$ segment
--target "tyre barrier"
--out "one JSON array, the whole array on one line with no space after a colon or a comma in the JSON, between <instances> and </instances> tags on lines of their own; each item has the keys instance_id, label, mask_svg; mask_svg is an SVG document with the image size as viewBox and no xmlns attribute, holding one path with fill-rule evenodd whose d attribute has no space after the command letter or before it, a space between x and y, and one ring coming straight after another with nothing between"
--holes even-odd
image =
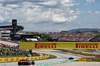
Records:
<instances>
[{"instance_id":1,"label":"tyre barrier","mask_svg":"<svg viewBox=\"0 0 100 66\"><path fill-rule=\"evenodd\" d=\"M28 60L40 60L49 58L49 55L45 56L47 55L43 56L35 57L18 57L6 58L0 58L0 62L13 62L23 60L27 59Z\"/></svg>"}]
</instances>

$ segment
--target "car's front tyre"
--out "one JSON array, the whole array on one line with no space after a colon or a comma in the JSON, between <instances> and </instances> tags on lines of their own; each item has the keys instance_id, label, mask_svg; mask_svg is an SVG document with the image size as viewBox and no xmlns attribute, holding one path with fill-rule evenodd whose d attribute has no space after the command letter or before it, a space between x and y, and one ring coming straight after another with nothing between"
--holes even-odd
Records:
<instances>
[{"instance_id":1,"label":"car's front tyre","mask_svg":"<svg viewBox=\"0 0 100 66\"><path fill-rule=\"evenodd\" d=\"M36 62L32 61L32 65L35 65L35 63Z\"/></svg>"}]
</instances>

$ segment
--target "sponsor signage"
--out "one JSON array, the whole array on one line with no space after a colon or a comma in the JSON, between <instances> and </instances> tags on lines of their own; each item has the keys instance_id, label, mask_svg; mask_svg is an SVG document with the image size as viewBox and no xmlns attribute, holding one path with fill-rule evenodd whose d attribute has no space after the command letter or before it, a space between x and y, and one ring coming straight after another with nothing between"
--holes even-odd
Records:
<instances>
[{"instance_id":1,"label":"sponsor signage","mask_svg":"<svg viewBox=\"0 0 100 66\"><path fill-rule=\"evenodd\" d=\"M1 33L10 33L10 31L1 31Z\"/></svg>"},{"instance_id":2,"label":"sponsor signage","mask_svg":"<svg viewBox=\"0 0 100 66\"><path fill-rule=\"evenodd\" d=\"M100 49L100 42L20 42L19 45L19 49Z\"/></svg>"},{"instance_id":3,"label":"sponsor signage","mask_svg":"<svg viewBox=\"0 0 100 66\"><path fill-rule=\"evenodd\" d=\"M3 31L3 33L7 33L7 31Z\"/></svg>"},{"instance_id":4,"label":"sponsor signage","mask_svg":"<svg viewBox=\"0 0 100 66\"><path fill-rule=\"evenodd\" d=\"M30 60L34 60L45 59L49 57L50 56L40 56L38 57L22 57L10 58L0 58L0 62L13 62L23 60L27 59Z\"/></svg>"},{"instance_id":5,"label":"sponsor signage","mask_svg":"<svg viewBox=\"0 0 100 66\"><path fill-rule=\"evenodd\" d=\"M35 43L35 48L53 48L51 49L56 48L56 43Z\"/></svg>"},{"instance_id":6,"label":"sponsor signage","mask_svg":"<svg viewBox=\"0 0 100 66\"><path fill-rule=\"evenodd\" d=\"M95 48L93 49L98 49L98 43L76 43L76 48L83 48L87 49L88 48L92 49Z\"/></svg>"},{"instance_id":7,"label":"sponsor signage","mask_svg":"<svg viewBox=\"0 0 100 66\"><path fill-rule=\"evenodd\" d=\"M82 58L81 59L80 57L78 61L85 62L86 62L86 59Z\"/></svg>"}]
</instances>

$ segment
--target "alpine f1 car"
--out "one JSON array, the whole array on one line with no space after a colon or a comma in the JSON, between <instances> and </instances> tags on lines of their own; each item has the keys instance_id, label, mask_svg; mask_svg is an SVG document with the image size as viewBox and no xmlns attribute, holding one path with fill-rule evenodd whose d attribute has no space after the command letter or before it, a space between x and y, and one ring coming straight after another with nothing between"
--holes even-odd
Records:
<instances>
[{"instance_id":1,"label":"alpine f1 car","mask_svg":"<svg viewBox=\"0 0 100 66\"><path fill-rule=\"evenodd\" d=\"M27 60L20 60L18 63L18 65L35 65L35 62L34 61L30 61L26 59Z\"/></svg>"}]
</instances>

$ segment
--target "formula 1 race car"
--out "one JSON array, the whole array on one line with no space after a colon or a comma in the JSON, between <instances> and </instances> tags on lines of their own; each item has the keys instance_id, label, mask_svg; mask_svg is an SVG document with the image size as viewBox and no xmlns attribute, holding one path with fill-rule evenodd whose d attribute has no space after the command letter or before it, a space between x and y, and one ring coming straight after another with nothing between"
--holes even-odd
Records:
<instances>
[{"instance_id":1,"label":"formula 1 race car","mask_svg":"<svg viewBox=\"0 0 100 66\"><path fill-rule=\"evenodd\" d=\"M71 60L75 59L72 57L67 58L70 60Z\"/></svg>"},{"instance_id":2,"label":"formula 1 race car","mask_svg":"<svg viewBox=\"0 0 100 66\"><path fill-rule=\"evenodd\" d=\"M26 59L27 60L20 60L18 63L18 65L35 65L35 62L34 61L30 61Z\"/></svg>"}]
</instances>

